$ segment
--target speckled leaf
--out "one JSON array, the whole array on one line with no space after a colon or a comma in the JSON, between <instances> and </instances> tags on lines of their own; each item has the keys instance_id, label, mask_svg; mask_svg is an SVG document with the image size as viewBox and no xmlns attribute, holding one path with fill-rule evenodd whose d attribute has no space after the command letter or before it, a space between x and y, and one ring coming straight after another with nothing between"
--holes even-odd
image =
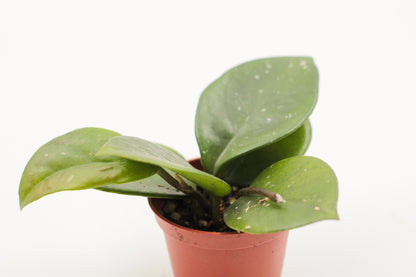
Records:
<instances>
[{"instance_id":1,"label":"speckled leaf","mask_svg":"<svg viewBox=\"0 0 416 277\"><path fill-rule=\"evenodd\" d=\"M147 197L168 199L175 198L180 198L186 196L184 193L178 190L172 186L157 174L155 174L147 178L127 183L114 185L108 185L96 188L98 190L114 193L143 196ZM183 158L183 156L175 150L171 148L164 145L158 144L161 146L176 154ZM187 184L196 189L196 185L192 182L188 180L185 180ZM168 173L172 175L175 173L165 168Z\"/></svg>"},{"instance_id":2,"label":"speckled leaf","mask_svg":"<svg viewBox=\"0 0 416 277\"><path fill-rule=\"evenodd\" d=\"M196 134L201 154L201 161L206 171L217 174L226 163L237 157L282 139L300 127L310 115L317 101L318 87L318 72L311 58L303 57L281 57L257 60L242 64L228 71L205 89L200 98L196 116Z\"/></svg>"},{"instance_id":3,"label":"speckled leaf","mask_svg":"<svg viewBox=\"0 0 416 277\"><path fill-rule=\"evenodd\" d=\"M115 132L98 128L81 128L56 138L42 146L32 157L25 168L21 181L19 190L20 202L21 208L34 201L46 195L56 192L67 190L75 190L93 188L109 184L116 184L134 181L153 175L156 171L157 167L120 158L107 156L97 157L94 154L108 139L115 136L120 136Z\"/></svg>"},{"instance_id":4,"label":"speckled leaf","mask_svg":"<svg viewBox=\"0 0 416 277\"><path fill-rule=\"evenodd\" d=\"M116 185L108 185L96 188L96 189L109 192L115 193L144 196L155 198L162 198L166 199L175 198L180 198L186 196L186 195L172 186L163 179L159 175L155 174L147 178L137 181ZM186 179L185 178L186 183L194 188L197 186L194 183ZM172 175L175 174L167 169L164 169Z\"/></svg>"},{"instance_id":5,"label":"speckled leaf","mask_svg":"<svg viewBox=\"0 0 416 277\"><path fill-rule=\"evenodd\" d=\"M280 161L272 165L264 171L256 178L251 186L265 189L272 192L280 194L286 201L285 203L277 204L269 200L263 196L255 195L242 196L233 203L226 211L224 217L225 222L230 228L247 233L268 233L290 229L325 219L338 219L336 205L337 207L338 190L337 179L332 169L325 163L319 159L305 156L297 156Z\"/></svg>"},{"instance_id":6,"label":"speckled leaf","mask_svg":"<svg viewBox=\"0 0 416 277\"><path fill-rule=\"evenodd\" d=\"M150 164L166 168L194 182L209 192L217 196L223 196L228 195L231 191L230 186L222 180L204 172L196 169L191 165L181 156L157 144L136 137L120 136L109 139L107 143L100 149L97 155L112 155L136 161Z\"/></svg>"},{"instance_id":7,"label":"speckled leaf","mask_svg":"<svg viewBox=\"0 0 416 277\"><path fill-rule=\"evenodd\" d=\"M153 175L153 176L137 181L126 183L119 185L108 185L96 188L96 189L108 192L124 194L131 195L136 195L149 197L156 198L163 198L167 199L172 198L178 198L183 197L186 195L179 191L164 181L161 177L157 175Z\"/></svg>"},{"instance_id":8,"label":"speckled leaf","mask_svg":"<svg viewBox=\"0 0 416 277\"><path fill-rule=\"evenodd\" d=\"M233 159L222 167L217 175L221 178L232 184L244 186L250 185L255 178L267 167L280 160L294 156L303 155L306 151L311 141L312 131L309 120L307 120L300 128L288 136L278 141Z\"/></svg>"}]
</instances>

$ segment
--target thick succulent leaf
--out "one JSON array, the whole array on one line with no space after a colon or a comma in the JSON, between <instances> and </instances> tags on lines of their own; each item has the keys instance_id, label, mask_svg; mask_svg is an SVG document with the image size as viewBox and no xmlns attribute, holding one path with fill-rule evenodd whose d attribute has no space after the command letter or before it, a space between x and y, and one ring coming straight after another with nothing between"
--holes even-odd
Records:
<instances>
[{"instance_id":1,"label":"thick succulent leaf","mask_svg":"<svg viewBox=\"0 0 416 277\"><path fill-rule=\"evenodd\" d=\"M157 174L155 174L147 178L132 182L114 185L108 185L96 188L98 190L114 193L143 196L147 197L168 199L175 198L180 198L186 196L184 193L178 190L172 186ZM161 144L159 145L180 156L183 158L183 156L175 150L171 148ZM186 179L186 183L196 189L196 185L192 182ZM168 173L172 175L175 173L165 168Z\"/></svg>"},{"instance_id":2,"label":"thick succulent leaf","mask_svg":"<svg viewBox=\"0 0 416 277\"><path fill-rule=\"evenodd\" d=\"M108 185L96 188L96 189L109 192L116 193L133 195L137 195L155 198L162 198L166 199L173 198L180 198L186 196L183 192L179 191L168 183L162 178L156 174L147 178L137 181L122 184L112 185ZM186 183L196 189L196 185L192 182L186 179L185 180ZM164 169L171 174L174 174L169 169Z\"/></svg>"},{"instance_id":3,"label":"thick succulent leaf","mask_svg":"<svg viewBox=\"0 0 416 277\"><path fill-rule=\"evenodd\" d=\"M196 169L191 165L181 156L157 144L136 137L120 136L111 138L99 151L96 155L112 155L136 161L150 164L166 168L194 182L209 192L217 196L223 196L228 195L231 191L230 186L222 180L204 172Z\"/></svg>"},{"instance_id":4,"label":"thick succulent leaf","mask_svg":"<svg viewBox=\"0 0 416 277\"><path fill-rule=\"evenodd\" d=\"M184 197L185 194L176 189L167 183L160 177L157 174L152 176L138 181L135 181L118 185L109 185L103 186L96 188L96 189L108 192L124 194L131 195L136 195L149 197L156 198L163 198L167 199L172 198L177 198Z\"/></svg>"},{"instance_id":5,"label":"thick succulent leaf","mask_svg":"<svg viewBox=\"0 0 416 277\"><path fill-rule=\"evenodd\" d=\"M157 167L114 157L96 157L94 154L109 138L120 135L115 132L98 128L81 128L54 139L41 147L32 157L26 166L22 176L19 190L20 202L21 208L34 201L46 195L59 191L85 189L110 184L117 184L141 179L152 175L156 172Z\"/></svg>"},{"instance_id":6,"label":"thick succulent leaf","mask_svg":"<svg viewBox=\"0 0 416 277\"><path fill-rule=\"evenodd\" d=\"M72 167L61 170L51 175L33 187L25 197L21 203L22 207L46 195L56 192L71 190L77 190L94 188L105 185L129 182L144 178L156 172L155 167L152 167L146 164L128 161L116 161L114 162L110 162L90 163Z\"/></svg>"},{"instance_id":7,"label":"thick succulent leaf","mask_svg":"<svg viewBox=\"0 0 416 277\"><path fill-rule=\"evenodd\" d=\"M265 169L276 162L293 156L304 155L311 141L312 131L309 120L307 120L300 128L288 136L278 141L238 157L225 164L220 170L217 175L228 182L236 185L245 186L250 185L257 176Z\"/></svg>"},{"instance_id":8,"label":"thick succulent leaf","mask_svg":"<svg viewBox=\"0 0 416 277\"><path fill-rule=\"evenodd\" d=\"M310 115L317 101L318 87L318 72L311 58L303 57L281 57L257 60L242 64L228 71L205 89L200 98L196 116L196 135L200 150L202 163L206 171L217 174L226 163L240 156L286 137L300 127Z\"/></svg>"},{"instance_id":9,"label":"thick succulent leaf","mask_svg":"<svg viewBox=\"0 0 416 277\"><path fill-rule=\"evenodd\" d=\"M262 188L272 192L280 194L286 201L285 203L277 204L269 200L263 196L255 195L249 195L238 198L226 211L224 217L225 222L230 228L247 233L268 233L291 229L297 227L325 219L338 219L336 205L337 207L338 190L337 179L332 169L325 163L317 158L302 156L298 156L279 161L272 165L260 174L254 181L251 187Z\"/></svg>"}]
</instances>

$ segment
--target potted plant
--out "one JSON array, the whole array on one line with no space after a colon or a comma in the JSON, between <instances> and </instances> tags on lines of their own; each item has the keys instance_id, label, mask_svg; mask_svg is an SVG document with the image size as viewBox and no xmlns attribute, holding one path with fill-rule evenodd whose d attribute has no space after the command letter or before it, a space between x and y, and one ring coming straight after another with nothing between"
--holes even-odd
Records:
<instances>
[{"instance_id":1,"label":"potted plant","mask_svg":"<svg viewBox=\"0 0 416 277\"><path fill-rule=\"evenodd\" d=\"M303 156L311 141L311 126L308 119L317 101L318 89L318 72L312 59L307 57L278 57L251 61L231 69L207 87L200 98L196 114L195 131L201 158L189 162L171 148L135 137L124 136L109 130L98 128L81 128L56 138L42 146L32 157L25 168L21 181L19 192L21 208L46 195L65 190L96 189L109 192L150 197L149 202L166 237L174 272L176 277L199 276L280 276L287 236L287 230L322 220L338 218L336 209L338 193L336 176L331 168L318 158Z\"/></svg>"}]
</instances>

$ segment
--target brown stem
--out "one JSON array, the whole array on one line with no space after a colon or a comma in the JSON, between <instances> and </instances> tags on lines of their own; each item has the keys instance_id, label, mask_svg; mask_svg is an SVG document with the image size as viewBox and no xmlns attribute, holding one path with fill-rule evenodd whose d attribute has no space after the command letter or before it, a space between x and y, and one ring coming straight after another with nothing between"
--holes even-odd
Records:
<instances>
[{"instance_id":1,"label":"brown stem","mask_svg":"<svg viewBox=\"0 0 416 277\"><path fill-rule=\"evenodd\" d=\"M221 198L217 197L212 195L211 198L212 209L211 212L213 226L215 227L219 226L220 222L221 213L220 212Z\"/></svg>"},{"instance_id":2,"label":"brown stem","mask_svg":"<svg viewBox=\"0 0 416 277\"><path fill-rule=\"evenodd\" d=\"M272 192L269 191L264 189L252 187L247 187L240 189L235 195L236 199L237 198L243 195L254 194L266 196L268 198L272 201L279 204L281 203L285 203L286 201L280 194Z\"/></svg>"},{"instance_id":3,"label":"brown stem","mask_svg":"<svg viewBox=\"0 0 416 277\"><path fill-rule=\"evenodd\" d=\"M192 197L198 201L205 210L209 210L210 205L208 200L199 192L187 184L185 182L180 176L176 174L175 174L173 178L167 171L160 167L157 173L160 176L167 182L174 187L180 191L191 197Z\"/></svg>"}]
</instances>

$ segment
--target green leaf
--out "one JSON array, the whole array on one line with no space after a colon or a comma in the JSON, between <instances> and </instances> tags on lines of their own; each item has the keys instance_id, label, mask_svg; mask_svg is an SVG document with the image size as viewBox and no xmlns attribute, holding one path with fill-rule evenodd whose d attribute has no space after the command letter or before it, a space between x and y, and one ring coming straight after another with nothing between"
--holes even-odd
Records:
<instances>
[{"instance_id":1,"label":"green leaf","mask_svg":"<svg viewBox=\"0 0 416 277\"><path fill-rule=\"evenodd\" d=\"M122 184L112 185L108 185L96 188L98 190L114 193L143 196L147 197L168 199L175 198L180 198L186 196L184 193L178 190L172 186L157 174L155 174L147 178L137 181ZM183 157L183 156L173 149L163 145L159 144L159 145L180 156ZM195 189L197 185L188 180L185 180L187 184L191 186ZM173 175L174 173L167 169L165 169L169 174Z\"/></svg>"},{"instance_id":2,"label":"green leaf","mask_svg":"<svg viewBox=\"0 0 416 277\"><path fill-rule=\"evenodd\" d=\"M224 217L225 222L230 228L247 233L268 233L286 230L301 226L318 221L326 219L338 219L336 207L337 206L338 190L337 179L332 169L325 163L319 159L305 156L298 156L279 161L272 165L264 171L256 178L251 186L264 189L281 195L286 201L285 203L277 204L260 195L251 195L243 196L236 200L226 211Z\"/></svg>"},{"instance_id":3,"label":"green leaf","mask_svg":"<svg viewBox=\"0 0 416 277\"><path fill-rule=\"evenodd\" d=\"M165 181L158 175L154 175L147 178L137 181L116 185L109 185L98 187L96 189L108 192L124 194L131 195L136 195L149 197L156 198L163 198L167 199L172 198L178 198L183 197L186 195L173 187Z\"/></svg>"},{"instance_id":4,"label":"green leaf","mask_svg":"<svg viewBox=\"0 0 416 277\"><path fill-rule=\"evenodd\" d=\"M108 192L132 195L147 196L145 197L160 198L168 199L175 198L180 198L186 196L184 193L178 190L172 186L157 174L155 174L147 178L132 182L122 184L112 185L108 185L96 188L96 189ZM189 180L185 179L186 183L195 189L196 188L196 184ZM165 169L169 174L173 175L175 173L167 169Z\"/></svg>"},{"instance_id":5,"label":"green leaf","mask_svg":"<svg viewBox=\"0 0 416 277\"><path fill-rule=\"evenodd\" d=\"M237 157L277 141L291 134L303 124L311 113L317 101L318 87L318 72L311 58L303 57L282 57L257 60L242 64L228 71L205 89L200 98L196 116L196 135L201 153L201 159L205 170L216 175L225 164Z\"/></svg>"},{"instance_id":6,"label":"green leaf","mask_svg":"<svg viewBox=\"0 0 416 277\"><path fill-rule=\"evenodd\" d=\"M217 175L221 178L230 183L243 186L244 185L250 185L257 176L267 167L280 160L294 156L303 155L306 151L311 141L312 131L309 119L302 126L293 133L286 137L273 143L233 159L222 167Z\"/></svg>"},{"instance_id":7,"label":"green leaf","mask_svg":"<svg viewBox=\"0 0 416 277\"><path fill-rule=\"evenodd\" d=\"M230 186L222 180L204 172L196 169L185 160L184 158L160 145L135 137L120 136L109 139L107 143L100 149L97 155L112 155L136 161L150 164L166 168L194 182L209 192L220 197L228 195L231 191Z\"/></svg>"},{"instance_id":8,"label":"green leaf","mask_svg":"<svg viewBox=\"0 0 416 277\"><path fill-rule=\"evenodd\" d=\"M156 172L157 167L131 161L114 157L96 157L95 153L109 138L120 135L118 133L104 129L96 128L81 128L56 138L42 146L32 157L28 163L23 173L19 189L20 203L21 208L38 199L46 195L56 192L67 190L75 190L93 188L104 185L124 183L145 178L152 175Z\"/></svg>"}]
</instances>

